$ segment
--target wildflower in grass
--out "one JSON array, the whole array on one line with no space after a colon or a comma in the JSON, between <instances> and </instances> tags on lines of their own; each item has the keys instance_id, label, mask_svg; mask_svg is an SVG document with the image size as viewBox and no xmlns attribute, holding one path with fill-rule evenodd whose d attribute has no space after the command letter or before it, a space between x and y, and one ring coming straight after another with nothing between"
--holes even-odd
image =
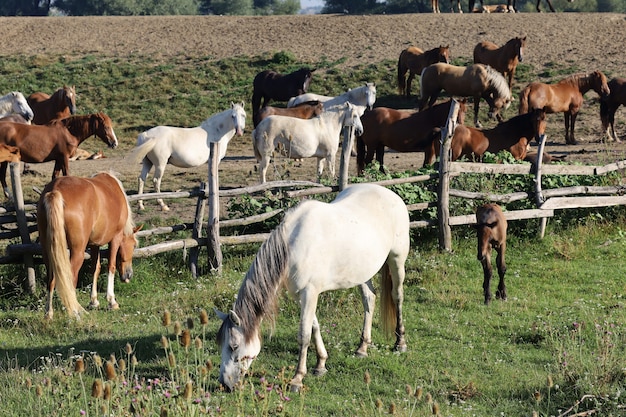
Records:
<instances>
[{"instance_id":1,"label":"wildflower in grass","mask_svg":"<svg viewBox=\"0 0 626 417\"><path fill-rule=\"evenodd\" d=\"M170 352L169 356L168 354L168 362L170 367L172 368L176 367L176 359L173 353Z\"/></svg>"},{"instance_id":2,"label":"wildflower in grass","mask_svg":"<svg viewBox=\"0 0 626 417\"><path fill-rule=\"evenodd\" d=\"M97 379L93 381L92 387L91 396L95 398L99 398L103 396L103 384L101 379Z\"/></svg>"},{"instance_id":3,"label":"wildflower in grass","mask_svg":"<svg viewBox=\"0 0 626 417\"><path fill-rule=\"evenodd\" d=\"M391 415L395 415L396 413L396 407L395 403L392 402L389 407L389 414Z\"/></svg>"},{"instance_id":4,"label":"wildflower in grass","mask_svg":"<svg viewBox=\"0 0 626 417\"><path fill-rule=\"evenodd\" d=\"M541 401L542 397L541 393L538 390L534 392L534 397L536 402L539 403Z\"/></svg>"},{"instance_id":5,"label":"wildflower in grass","mask_svg":"<svg viewBox=\"0 0 626 417\"><path fill-rule=\"evenodd\" d=\"M406 396L411 396L412 394L412 387L408 384L406 384L405 387L405 393L408 395Z\"/></svg>"},{"instance_id":6,"label":"wildflower in grass","mask_svg":"<svg viewBox=\"0 0 626 417\"><path fill-rule=\"evenodd\" d=\"M76 361L75 363L74 370L75 373L80 374L84 373L85 369L85 366L84 361L82 357L79 357Z\"/></svg>"},{"instance_id":7,"label":"wildflower in grass","mask_svg":"<svg viewBox=\"0 0 626 417\"><path fill-rule=\"evenodd\" d=\"M209 323L208 314L206 310L202 309L200 312L199 318L200 320L201 325L205 326Z\"/></svg>"},{"instance_id":8,"label":"wildflower in grass","mask_svg":"<svg viewBox=\"0 0 626 417\"><path fill-rule=\"evenodd\" d=\"M163 312L162 318L162 322L163 326L168 327L171 323L171 315L168 309Z\"/></svg>"},{"instance_id":9,"label":"wildflower in grass","mask_svg":"<svg viewBox=\"0 0 626 417\"><path fill-rule=\"evenodd\" d=\"M161 339L161 345L163 349L167 349L169 346L169 340L166 336L162 336Z\"/></svg>"},{"instance_id":10,"label":"wildflower in grass","mask_svg":"<svg viewBox=\"0 0 626 417\"><path fill-rule=\"evenodd\" d=\"M382 400L379 398L377 398L376 401L376 407L378 411L382 410L383 404Z\"/></svg>"},{"instance_id":11,"label":"wildflower in grass","mask_svg":"<svg viewBox=\"0 0 626 417\"><path fill-rule=\"evenodd\" d=\"M111 397L111 384L108 382L104 384L103 399L105 400L109 400Z\"/></svg>"},{"instance_id":12,"label":"wildflower in grass","mask_svg":"<svg viewBox=\"0 0 626 417\"><path fill-rule=\"evenodd\" d=\"M198 337L197 336L194 340L194 344L196 349L199 350L201 350L203 346L202 340Z\"/></svg>"},{"instance_id":13,"label":"wildflower in grass","mask_svg":"<svg viewBox=\"0 0 626 417\"><path fill-rule=\"evenodd\" d=\"M186 350L190 347L191 343L191 335L189 329L184 329L181 334L180 342L181 346L185 348Z\"/></svg>"},{"instance_id":14,"label":"wildflower in grass","mask_svg":"<svg viewBox=\"0 0 626 417\"><path fill-rule=\"evenodd\" d=\"M99 355L96 354L93 356L94 362L98 368L102 368L103 364L102 359Z\"/></svg>"},{"instance_id":15,"label":"wildflower in grass","mask_svg":"<svg viewBox=\"0 0 626 417\"><path fill-rule=\"evenodd\" d=\"M537 411L533 411L532 413L532 417L539 417L539 413L538 415Z\"/></svg>"},{"instance_id":16,"label":"wildflower in grass","mask_svg":"<svg viewBox=\"0 0 626 417\"><path fill-rule=\"evenodd\" d=\"M547 378L547 384L548 388L552 388L554 385L553 380L551 375L548 375Z\"/></svg>"},{"instance_id":17,"label":"wildflower in grass","mask_svg":"<svg viewBox=\"0 0 626 417\"><path fill-rule=\"evenodd\" d=\"M160 417L167 417L168 415L167 408L165 406L161 406L160 413Z\"/></svg>"},{"instance_id":18,"label":"wildflower in grass","mask_svg":"<svg viewBox=\"0 0 626 417\"><path fill-rule=\"evenodd\" d=\"M185 387L183 393L183 400L184 398L187 402L188 401L191 399L193 392L193 384L191 380L189 380L185 385Z\"/></svg>"},{"instance_id":19,"label":"wildflower in grass","mask_svg":"<svg viewBox=\"0 0 626 417\"><path fill-rule=\"evenodd\" d=\"M176 336L180 336L182 331L182 327L180 322L179 321L175 321L177 322L174 322L174 333Z\"/></svg>"},{"instance_id":20,"label":"wildflower in grass","mask_svg":"<svg viewBox=\"0 0 626 417\"><path fill-rule=\"evenodd\" d=\"M100 414L104 416L107 415L108 409L108 407L106 403L102 403L100 407Z\"/></svg>"},{"instance_id":21,"label":"wildflower in grass","mask_svg":"<svg viewBox=\"0 0 626 417\"><path fill-rule=\"evenodd\" d=\"M115 367L112 361L107 361L105 365L105 371L106 379L109 381L113 380L117 377Z\"/></svg>"},{"instance_id":22,"label":"wildflower in grass","mask_svg":"<svg viewBox=\"0 0 626 417\"><path fill-rule=\"evenodd\" d=\"M82 410L81 408L80 413L81 416L87 415L86 414L85 410Z\"/></svg>"},{"instance_id":23,"label":"wildflower in grass","mask_svg":"<svg viewBox=\"0 0 626 417\"><path fill-rule=\"evenodd\" d=\"M205 365L210 373L211 370L212 372L213 366L211 359L208 359L205 364Z\"/></svg>"},{"instance_id":24,"label":"wildflower in grass","mask_svg":"<svg viewBox=\"0 0 626 417\"><path fill-rule=\"evenodd\" d=\"M187 328L191 330L194 328L194 323L193 318L189 317L188 316L186 323L187 324Z\"/></svg>"},{"instance_id":25,"label":"wildflower in grass","mask_svg":"<svg viewBox=\"0 0 626 417\"><path fill-rule=\"evenodd\" d=\"M437 402L433 402L432 407L432 414L436 416L439 416L439 404Z\"/></svg>"},{"instance_id":26,"label":"wildflower in grass","mask_svg":"<svg viewBox=\"0 0 626 417\"><path fill-rule=\"evenodd\" d=\"M138 363L138 361L136 357L137 356L133 354L131 358L131 365L134 367L136 367Z\"/></svg>"},{"instance_id":27,"label":"wildflower in grass","mask_svg":"<svg viewBox=\"0 0 626 417\"><path fill-rule=\"evenodd\" d=\"M371 381L371 377L369 371L365 371L364 378L364 382L367 384L365 385L369 385Z\"/></svg>"},{"instance_id":28,"label":"wildflower in grass","mask_svg":"<svg viewBox=\"0 0 626 417\"><path fill-rule=\"evenodd\" d=\"M421 387L417 387L417 388L414 395L415 397L418 401L421 400L423 393L423 388L420 386Z\"/></svg>"},{"instance_id":29,"label":"wildflower in grass","mask_svg":"<svg viewBox=\"0 0 626 417\"><path fill-rule=\"evenodd\" d=\"M32 381L30 377L27 377L25 381L26 385L26 386L29 390L32 386Z\"/></svg>"},{"instance_id":30,"label":"wildflower in grass","mask_svg":"<svg viewBox=\"0 0 626 417\"><path fill-rule=\"evenodd\" d=\"M43 394L43 388L42 386L38 384L35 389L35 390L37 397L41 397Z\"/></svg>"},{"instance_id":31,"label":"wildflower in grass","mask_svg":"<svg viewBox=\"0 0 626 417\"><path fill-rule=\"evenodd\" d=\"M118 362L118 367L119 365L120 372L125 372L126 370L126 361L124 359L120 359Z\"/></svg>"},{"instance_id":32,"label":"wildflower in grass","mask_svg":"<svg viewBox=\"0 0 626 417\"><path fill-rule=\"evenodd\" d=\"M133 349L131 345L129 344L131 343L127 343L125 347L125 351L127 355L131 355L133 353Z\"/></svg>"},{"instance_id":33,"label":"wildflower in grass","mask_svg":"<svg viewBox=\"0 0 626 417\"><path fill-rule=\"evenodd\" d=\"M427 404L432 404L433 400L432 395L429 393L427 393L426 396L426 400Z\"/></svg>"}]
</instances>

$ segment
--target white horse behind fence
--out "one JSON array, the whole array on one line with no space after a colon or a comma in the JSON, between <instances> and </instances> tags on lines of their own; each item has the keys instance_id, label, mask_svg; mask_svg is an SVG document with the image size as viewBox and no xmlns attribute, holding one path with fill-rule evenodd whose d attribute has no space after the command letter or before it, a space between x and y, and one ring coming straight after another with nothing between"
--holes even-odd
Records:
<instances>
[{"instance_id":1,"label":"white horse behind fence","mask_svg":"<svg viewBox=\"0 0 626 417\"><path fill-rule=\"evenodd\" d=\"M353 126L356 134L361 136L363 129L358 108L349 102L325 110L317 117L310 119L302 119L285 116L274 115L268 117L261 122L252 133L253 144L255 155L260 164L260 183L266 182L266 173L273 153L276 148L282 145L286 157L293 159L316 157L318 161L318 181L323 173L323 165L325 160L331 176L335 176L335 160L339 143L337 139L344 126Z\"/></svg>"},{"instance_id":2,"label":"white horse behind fence","mask_svg":"<svg viewBox=\"0 0 626 417\"><path fill-rule=\"evenodd\" d=\"M219 142L219 161L225 156L228 143L235 134L241 136L244 132L246 115L243 102L236 104L232 102L230 109L216 114L205 120L200 126L192 128L186 128L167 126L158 126L139 134L137 139L136 146L129 157L132 162L137 163L142 162L142 168L138 181L138 195L142 194L147 175L154 165L155 169L153 180L156 193L160 192L160 187L165 168L168 163L181 168L188 168L200 166L208 161L210 154L210 143ZM161 198L158 201L163 211L170 210ZM144 210L143 200L139 200L139 209Z\"/></svg>"},{"instance_id":3,"label":"white horse behind fence","mask_svg":"<svg viewBox=\"0 0 626 417\"><path fill-rule=\"evenodd\" d=\"M22 116L28 123L33 119L34 115L24 96L21 92L14 91L0 97L0 118L14 114Z\"/></svg>"},{"instance_id":4,"label":"white horse behind fence","mask_svg":"<svg viewBox=\"0 0 626 417\"><path fill-rule=\"evenodd\" d=\"M346 102L349 102L359 107L360 116L364 113L365 109L371 109L376 101L376 86L372 83L366 83L365 85L352 89L340 95L335 97L319 95L312 93L307 93L291 98L288 102L288 107L294 107L308 101L321 101L324 105L324 110Z\"/></svg>"}]
</instances>

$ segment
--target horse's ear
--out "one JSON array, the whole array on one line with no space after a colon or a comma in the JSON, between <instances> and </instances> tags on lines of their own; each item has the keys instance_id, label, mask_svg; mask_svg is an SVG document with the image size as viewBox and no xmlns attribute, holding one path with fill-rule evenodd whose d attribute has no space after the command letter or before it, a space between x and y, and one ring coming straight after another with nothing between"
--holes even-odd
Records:
<instances>
[{"instance_id":1,"label":"horse's ear","mask_svg":"<svg viewBox=\"0 0 626 417\"><path fill-rule=\"evenodd\" d=\"M138 231L142 230L143 226L143 224L140 225L133 228L133 234L137 233Z\"/></svg>"},{"instance_id":2,"label":"horse's ear","mask_svg":"<svg viewBox=\"0 0 626 417\"><path fill-rule=\"evenodd\" d=\"M234 102L231 101L231 108L234 108L235 105Z\"/></svg>"},{"instance_id":3,"label":"horse's ear","mask_svg":"<svg viewBox=\"0 0 626 417\"><path fill-rule=\"evenodd\" d=\"M220 311L216 308L214 308L214 311L217 316L220 320L224 321L228 316L227 314Z\"/></svg>"},{"instance_id":4,"label":"horse's ear","mask_svg":"<svg viewBox=\"0 0 626 417\"><path fill-rule=\"evenodd\" d=\"M244 101L241 101L240 103L243 109L244 108L245 110L245 105Z\"/></svg>"},{"instance_id":5,"label":"horse's ear","mask_svg":"<svg viewBox=\"0 0 626 417\"><path fill-rule=\"evenodd\" d=\"M230 310L229 312L229 316L231 320L236 326L240 326L241 325L241 321L237 314L236 314L234 310Z\"/></svg>"}]
</instances>

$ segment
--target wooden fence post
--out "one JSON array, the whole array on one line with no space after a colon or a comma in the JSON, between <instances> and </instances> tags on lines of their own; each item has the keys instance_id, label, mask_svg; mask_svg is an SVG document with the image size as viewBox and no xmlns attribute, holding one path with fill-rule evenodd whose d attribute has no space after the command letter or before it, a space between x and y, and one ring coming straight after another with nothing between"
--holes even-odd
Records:
<instances>
[{"instance_id":1,"label":"wooden fence post","mask_svg":"<svg viewBox=\"0 0 626 417\"><path fill-rule=\"evenodd\" d=\"M542 184L541 180L542 172L542 166L543 154L547 135L543 134L540 139L538 148L536 165L535 182L535 200L537 208L541 208L545 200L542 191ZM547 223L547 217L542 217L540 220L539 237L542 238L545 236L545 231Z\"/></svg>"},{"instance_id":2,"label":"wooden fence post","mask_svg":"<svg viewBox=\"0 0 626 417\"><path fill-rule=\"evenodd\" d=\"M205 207L206 207L207 195L208 191L206 182L201 182L200 187L200 194L198 197L192 233L192 238L198 240L202 237L202 229ZM190 267L193 278L198 278L198 262L200 245L197 246L190 249Z\"/></svg>"},{"instance_id":3,"label":"wooden fence post","mask_svg":"<svg viewBox=\"0 0 626 417\"><path fill-rule=\"evenodd\" d=\"M439 247L447 252L451 251L451 228L449 222L450 217L449 208L449 191L450 171L451 149L451 140L455 129L459 109L459 105L457 101L453 99L446 124L441 132L441 145L439 167L438 200L439 239Z\"/></svg>"},{"instance_id":4,"label":"wooden fence post","mask_svg":"<svg viewBox=\"0 0 626 417\"><path fill-rule=\"evenodd\" d=\"M208 201L209 209L207 231L208 265L211 271L216 271L221 274L222 262L223 259L219 234L219 186L218 175L219 153L219 142L210 143L210 157L208 161L208 180L209 188Z\"/></svg>"},{"instance_id":5,"label":"wooden fence post","mask_svg":"<svg viewBox=\"0 0 626 417\"><path fill-rule=\"evenodd\" d=\"M20 173L21 167L21 162L14 163L10 163L10 172L13 191L13 197L15 205L16 215L16 219L21 239L23 244L29 244L31 243L26 216L24 203L23 192ZM34 294L36 289L36 285L33 255L31 254L22 255L27 274L27 279L25 283L26 289L32 294Z\"/></svg>"},{"instance_id":6,"label":"wooden fence post","mask_svg":"<svg viewBox=\"0 0 626 417\"><path fill-rule=\"evenodd\" d=\"M340 191L344 190L348 185L349 171L349 162L351 154L353 142L353 126L343 126L343 135L342 150L340 166L340 171L338 187Z\"/></svg>"}]
</instances>

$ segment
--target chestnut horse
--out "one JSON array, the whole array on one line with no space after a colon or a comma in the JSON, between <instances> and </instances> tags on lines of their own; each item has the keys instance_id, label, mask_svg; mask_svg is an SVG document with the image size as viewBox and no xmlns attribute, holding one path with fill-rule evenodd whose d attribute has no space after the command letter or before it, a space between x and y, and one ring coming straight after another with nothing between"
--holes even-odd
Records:
<instances>
[{"instance_id":1,"label":"chestnut horse","mask_svg":"<svg viewBox=\"0 0 626 417\"><path fill-rule=\"evenodd\" d=\"M252 104L253 120L255 120L257 112L263 107L269 104L270 100L283 101L287 101L291 98L306 93L315 69L301 68L289 74L284 75L272 70L266 70L261 72L256 75L253 81L253 94L251 102Z\"/></svg>"},{"instance_id":2,"label":"chestnut horse","mask_svg":"<svg viewBox=\"0 0 626 417\"><path fill-rule=\"evenodd\" d=\"M498 255L496 259L499 278L498 288L496 292L496 299L507 300L505 281L506 264L505 260L507 225L507 221L500 207L496 204L485 204L477 208L476 215L476 225L478 244L477 258L482 264L484 275L483 287L484 293L484 303L488 305L492 298L490 287L490 282L493 275L491 261L491 253L494 249Z\"/></svg>"},{"instance_id":3,"label":"chestnut horse","mask_svg":"<svg viewBox=\"0 0 626 417\"><path fill-rule=\"evenodd\" d=\"M96 135L111 148L115 148L119 144L113 128L111 120L105 113L95 113L89 115L73 116L58 120L49 125L29 125L8 122L0 123L0 143L15 146L20 149L22 161L28 163L37 163L55 161L52 179L60 175L69 175L69 159L81 143L92 135ZM9 197L6 179L7 162L2 162L0 166L0 180L6 196Z\"/></svg>"},{"instance_id":4,"label":"chestnut horse","mask_svg":"<svg viewBox=\"0 0 626 417\"><path fill-rule=\"evenodd\" d=\"M27 97L27 101L34 113L33 124L43 125L48 123L53 120L67 117L76 113L76 106L75 102L76 96L74 86L64 86L57 90L51 95L41 92L33 93Z\"/></svg>"},{"instance_id":5,"label":"chestnut horse","mask_svg":"<svg viewBox=\"0 0 626 417\"><path fill-rule=\"evenodd\" d=\"M21 157L19 148L12 146L0 143L0 162L5 162L9 163L14 162L21 162Z\"/></svg>"},{"instance_id":6,"label":"chestnut horse","mask_svg":"<svg viewBox=\"0 0 626 417\"><path fill-rule=\"evenodd\" d=\"M323 103L318 101L310 101L299 104L295 107L284 108L269 106L262 107L257 114L257 116L253 121L255 127L265 118L271 115L280 115L300 118L303 119L309 119L320 115L324 108Z\"/></svg>"},{"instance_id":7,"label":"chestnut horse","mask_svg":"<svg viewBox=\"0 0 626 417\"><path fill-rule=\"evenodd\" d=\"M438 143L435 139L440 137L440 128L446 124L452 102L452 99L420 112L405 110L398 110L382 107L375 108L363 114L361 121L363 125L363 134L357 137L357 170L360 175L365 166L371 163L375 153L381 172L385 172L383 162L385 147L401 152L425 152L423 167L434 163ZM463 125L466 109L465 100L459 102L458 123Z\"/></svg>"},{"instance_id":8,"label":"chestnut horse","mask_svg":"<svg viewBox=\"0 0 626 417\"><path fill-rule=\"evenodd\" d=\"M615 132L614 126L615 114L620 105L626 106L626 78L614 78L607 83L610 90L610 93L608 97L600 101L600 114L603 128L606 132L609 140L614 140L617 142L621 142L621 141Z\"/></svg>"},{"instance_id":9,"label":"chestnut horse","mask_svg":"<svg viewBox=\"0 0 626 417\"><path fill-rule=\"evenodd\" d=\"M435 63L425 68L422 72L420 80L420 93L421 97L418 104L420 111L434 104L440 92L444 89L450 96L473 97L474 103L474 122L477 128L481 126L478 117L480 99L484 98L490 106L489 117L495 118L499 121L504 120L499 113L501 108L508 108L512 99L511 92L504 77L494 69L486 65L480 64L474 64L467 67L453 65L442 63Z\"/></svg>"},{"instance_id":10,"label":"chestnut horse","mask_svg":"<svg viewBox=\"0 0 626 417\"><path fill-rule=\"evenodd\" d=\"M132 276L132 255L137 242L135 234L138 230L134 225L126 194L120 180L108 173L100 173L90 178L68 177L60 177L54 180L45 187L40 197L37 209L38 229L47 273L48 293L45 318L49 319L53 318L52 298L55 287L69 315L78 318L84 310L77 300L75 291L78 281L78 274L83 262L86 248L90 249L93 278L90 307L95 308L99 305L97 298L97 282L100 271L100 246L108 245L108 267L107 300L109 309L119 309L114 293L114 276L117 269L123 282L128 282Z\"/></svg>"},{"instance_id":11,"label":"chestnut horse","mask_svg":"<svg viewBox=\"0 0 626 417\"><path fill-rule=\"evenodd\" d=\"M397 82L399 94L404 95L408 98L410 97L411 85L415 76L421 74L422 70L427 66L437 62L450 63L449 52L449 45L447 46L440 46L429 50L425 52L422 49L412 46L405 49L400 53L397 66ZM407 70L409 73L408 79L406 76Z\"/></svg>"},{"instance_id":12,"label":"chestnut horse","mask_svg":"<svg viewBox=\"0 0 626 417\"><path fill-rule=\"evenodd\" d=\"M462 156L482 158L485 152L497 153L502 150L508 150L516 160L523 160L526 155L528 145L533 138L538 142L545 131L547 123L545 110L541 109L536 109L529 113L516 116L490 129L480 129L459 125L455 130L451 140L452 160L456 160Z\"/></svg>"},{"instance_id":13,"label":"chestnut horse","mask_svg":"<svg viewBox=\"0 0 626 417\"><path fill-rule=\"evenodd\" d=\"M577 144L574 134L575 121L579 111L583 104L583 97L586 92L592 89L603 99L608 99L610 92L606 76L600 71L596 70L585 75L578 74L572 75L554 84L546 84L538 82L532 82L521 92L519 114L525 113L533 109L544 108L547 113L564 113L565 129L565 138L566 144Z\"/></svg>"},{"instance_id":14,"label":"chestnut horse","mask_svg":"<svg viewBox=\"0 0 626 417\"><path fill-rule=\"evenodd\" d=\"M492 67L505 76L508 80L509 89L512 88L513 81L517 65L523 60L523 53L527 38L525 35L523 38L519 37L512 38L500 47L493 43L488 41L484 41L477 44L474 49L473 54L474 63L480 63L488 65Z\"/></svg>"}]
</instances>

